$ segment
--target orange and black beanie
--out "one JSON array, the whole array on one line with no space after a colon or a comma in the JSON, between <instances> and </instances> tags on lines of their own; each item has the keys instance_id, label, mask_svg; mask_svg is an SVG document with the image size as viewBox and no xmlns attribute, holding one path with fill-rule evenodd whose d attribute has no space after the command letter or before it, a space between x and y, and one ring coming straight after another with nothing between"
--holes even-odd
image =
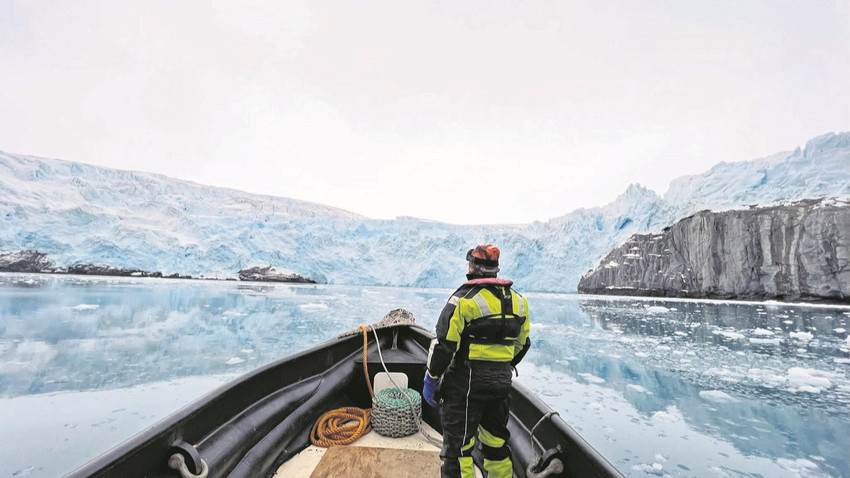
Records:
<instances>
[{"instance_id":1,"label":"orange and black beanie","mask_svg":"<svg viewBox=\"0 0 850 478\"><path fill-rule=\"evenodd\" d=\"M466 256L467 261L486 268L498 267L500 254L500 251L498 247L492 244L483 244L469 250Z\"/></svg>"}]
</instances>

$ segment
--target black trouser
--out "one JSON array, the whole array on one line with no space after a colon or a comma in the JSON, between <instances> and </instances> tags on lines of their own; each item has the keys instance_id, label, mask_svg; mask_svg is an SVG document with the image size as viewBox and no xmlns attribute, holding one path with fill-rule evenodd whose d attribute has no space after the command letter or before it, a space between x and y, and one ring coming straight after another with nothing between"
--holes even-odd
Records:
<instances>
[{"instance_id":1,"label":"black trouser","mask_svg":"<svg viewBox=\"0 0 850 478\"><path fill-rule=\"evenodd\" d=\"M446 373L440 391L442 399L440 411L443 430L443 446L440 454L442 461L441 474L442 478L472 478L474 474L472 459L472 451L476 443L476 435L481 442L485 469L488 473L488 478L510 478L512 474L512 464L507 443L510 436L507 426L510 404L511 372L509 364L471 361L461 365L453 364Z\"/></svg>"}]
</instances>

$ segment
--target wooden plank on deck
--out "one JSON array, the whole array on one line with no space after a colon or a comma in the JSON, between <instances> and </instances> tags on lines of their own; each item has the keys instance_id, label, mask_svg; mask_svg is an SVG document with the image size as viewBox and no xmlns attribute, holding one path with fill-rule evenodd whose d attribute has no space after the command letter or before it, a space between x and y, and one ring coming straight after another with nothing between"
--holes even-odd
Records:
<instances>
[{"instance_id":1,"label":"wooden plank on deck","mask_svg":"<svg viewBox=\"0 0 850 478\"><path fill-rule=\"evenodd\" d=\"M439 451L432 451L355 446L333 446L327 450L310 478L341 478L358 477L381 478L408 478L435 477L439 476L440 462Z\"/></svg>"}]
</instances>

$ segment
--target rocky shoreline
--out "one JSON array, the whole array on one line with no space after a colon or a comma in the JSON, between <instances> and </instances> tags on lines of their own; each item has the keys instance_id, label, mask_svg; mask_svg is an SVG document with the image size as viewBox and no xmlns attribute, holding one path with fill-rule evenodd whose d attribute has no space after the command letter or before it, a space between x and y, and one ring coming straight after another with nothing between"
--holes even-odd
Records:
<instances>
[{"instance_id":1,"label":"rocky shoreline","mask_svg":"<svg viewBox=\"0 0 850 478\"><path fill-rule=\"evenodd\" d=\"M0 253L0 272L27 273L59 274L128 277L162 278L171 279L196 279L194 276L175 273L166 275L158 271L147 271L136 269L128 269L106 265L84 264L76 264L65 268L55 266L45 253L29 250L23 250L18 252L6 253ZM296 283L316 284L316 281L294 273L290 274L279 272L271 266L255 266L238 271L237 278L215 279L201 277L197 279L215 280Z\"/></svg>"}]
</instances>

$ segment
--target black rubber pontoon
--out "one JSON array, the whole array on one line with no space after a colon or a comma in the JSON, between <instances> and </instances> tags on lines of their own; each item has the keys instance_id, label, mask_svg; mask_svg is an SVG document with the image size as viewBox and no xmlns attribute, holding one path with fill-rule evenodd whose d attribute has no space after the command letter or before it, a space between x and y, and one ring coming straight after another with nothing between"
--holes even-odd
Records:
<instances>
[{"instance_id":1,"label":"black rubber pontoon","mask_svg":"<svg viewBox=\"0 0 850 478\"><path fill-rule=\"evenodd\" d=\"M169 467L169 458L179 453L191 474L199 474L206 464L209 478L268 477L283 463L308 446L311 427L324 412L344 406L371 408L371 399L365 381L362 364L363 336L356 334L337 338L255 370L215 390L67 475L71 478L92 477L118 477L175 478L181 474ZM528 465L546 452L541 468L558 458L564 465L563 472L544 476L594 478L622 476L612 465L586 442L542 401L520 384L514 383L509 428L512 434L509 444L513 452L515 476L525 478ZM409 380L408 386L421 392L427 350L433 335L415 325L397 325L377 330L384 361L389 371L407 373ZM368 366L371 378L382 369L373 334L369 331ZM430 407L423 407L423 420L440 433L438 412ZM529 435L535 426L533 446Z\"/></svg>"}]
</instances>

